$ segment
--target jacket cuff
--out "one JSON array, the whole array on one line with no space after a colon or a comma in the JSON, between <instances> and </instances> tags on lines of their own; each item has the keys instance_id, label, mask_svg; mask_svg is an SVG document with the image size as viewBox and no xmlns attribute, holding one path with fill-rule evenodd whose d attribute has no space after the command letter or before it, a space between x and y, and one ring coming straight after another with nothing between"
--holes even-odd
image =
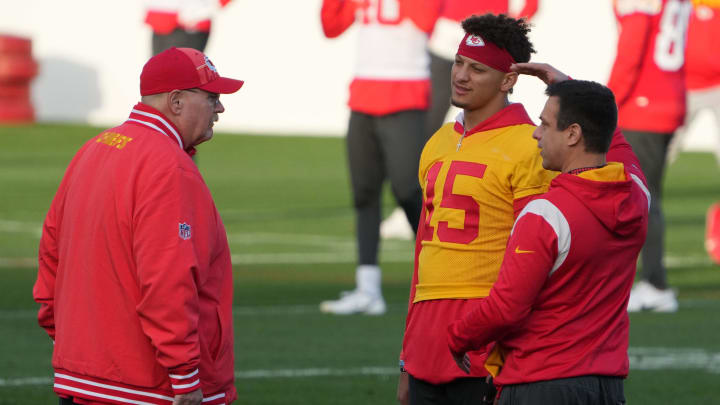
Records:
<instances>
[{"instance_id":1,"label":"jacket cuff","mask_svg":"<svg viewBox=\"0 0 720 405\"><path fill-rule=\"evenodd\" d=\"M468 342L464 339L458 336L458 328L461 322L462 321L456 321L448 325L447 334L447 341L450 351L456 354L463 354L470 350L468 347Z\"/></svg>"},{"instance_id":2,"label":"jacket cuff","mask_svg":"<svg viewBox=\"0 0 720 405\"><path fill-rule=\"evenodd\" d=\"M174 395L186 394L187 393L192 392L200 388L199 369L196 368L192 370L180 369L170 370L169 377Z\"/></svg>"}]
</instances>

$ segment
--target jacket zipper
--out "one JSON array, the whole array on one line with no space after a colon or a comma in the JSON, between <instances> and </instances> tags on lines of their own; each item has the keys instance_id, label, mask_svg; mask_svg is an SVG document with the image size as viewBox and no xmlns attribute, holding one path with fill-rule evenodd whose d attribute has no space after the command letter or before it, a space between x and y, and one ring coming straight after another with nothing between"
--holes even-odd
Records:
<instances>
[{"instance_id":1,"label":"jacket zipper","mask_svg":"<svg viewBox=\"0 0 720 405\"><path fill-rule=\"evenodd\" d=\"M457 144L456 151L457 152L458 152L462 144L462 142L465 136L466 136L467 131L464 127L463 129L463 133Z\"/></svg>"}]
</instances>

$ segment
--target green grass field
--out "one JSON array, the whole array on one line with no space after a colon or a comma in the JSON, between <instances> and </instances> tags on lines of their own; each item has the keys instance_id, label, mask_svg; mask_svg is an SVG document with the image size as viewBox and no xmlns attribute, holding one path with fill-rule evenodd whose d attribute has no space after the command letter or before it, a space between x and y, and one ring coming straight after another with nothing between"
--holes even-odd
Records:
<instances>
[{"instance_id":1,"label":"green grass field","mask_svg":"<svg viewBox=\"0 0 720 405\"><path fill-rule=\"evenodd\" d=\"M395 404L396 366L402 335L411 270L412 242L386 241L382 246L383 288L390 309L384 317L338 317L319 314L317 304L354 285L353 215L351 211L343 140L334 138L265 137L218 134L213 141L201 146L198 162L227 228L234 264L235 286L236 378L240 404ZM683 154L668 170L664 203L667 222L667 259L671 284L678 289L682 308L677 314L632 314L631 319L631 372L626 384L626 396L630 404L720 404L720 269L709 261L703 249L705 209L720 196L720 173L711 154ZM0 404L56 404L51 385L51 342L36 324L31 291L35 276L35 259L42 220L66 166L76 149L100 129L83 126L59 125L38 125L23 127L0 127ZM385 206L390 211L393 202L386 195Z\"/></svg>"}]
</instances>

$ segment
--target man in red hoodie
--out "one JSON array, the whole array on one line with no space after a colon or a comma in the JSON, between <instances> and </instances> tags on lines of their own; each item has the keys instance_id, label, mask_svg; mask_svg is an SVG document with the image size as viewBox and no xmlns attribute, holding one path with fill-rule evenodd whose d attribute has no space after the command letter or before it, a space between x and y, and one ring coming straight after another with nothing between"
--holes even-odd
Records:
<instances>
[{"instance_id":1,"label":"man in red hoodie","mask_svg":"<svg viewBox=\"0 0 720 405\"><path fill-rule=\"evenodd\" d=\"M232 268L225 230L205 182L191 158L197 145L213 137L213 124L224 110L218 95L237 92L244 82L221 77L207 56L194 49L173 47L149 59L140 75L141 102L135 105L125 123L104 131L87 142L72 159L45 219L39 250L39 271L32 295L41 306L38 315L39 323L53 340L54 391L61 397L61 404L103 404L214 405L231 403L237 396L234 384L232 298Z\"/></svg>"},{"instance_id":2,"label":"man in red hoodie","mask_svg":"<svg viewBox=\"0 0 720 405\"><path fill-rule=\"evenodd\" d=\"M629 330L629 321L626 309L635 273L637 257L646 237L650 195L634 155L629 148L615 148L608 153L617 123L617 109L614 96L608 88L593 82L566 80L551 84L545 92L549 97L540 117L541 124L533 134L541 150L544 168L561 173L552 181L548 192L528 203L515 221L498 278L486 299L476 302L463 317L448 326L448 345L461 369L469 371L470 362L466 353L496 342L495 352L505 359L501 369L490 369L496 376L495 383L501 387L499 404L624 404L623 379L628 373L629 363L627 354Z\"/></svg>"}]
</instances>

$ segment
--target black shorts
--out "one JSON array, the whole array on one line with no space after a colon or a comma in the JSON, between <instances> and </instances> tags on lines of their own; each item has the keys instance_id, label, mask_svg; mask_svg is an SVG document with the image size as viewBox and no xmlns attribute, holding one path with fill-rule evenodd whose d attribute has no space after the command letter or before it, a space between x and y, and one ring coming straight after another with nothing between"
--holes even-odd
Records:
<instances>
[{"instance_id":1,"label":"black shorts","mask_svg":"<svg viewBox=\"0 0 720 405\"><path fill-rule=\"evenodd\" d=\"M595 376L591 375L521 384L502 386L498 405L544 405L548 404L559 405L622 405L626 403L624 395L623 379L619 377L603 376Z\"/></svg>"},{"instance_id":2,"label":"black shorts","mask_svg":"<svg viewBox=\"0 0 720 405\"><path fill-rule=\"evenodd\" d=\"M488 383L484 377L480 378L471 377L465 378L460 378L444 384L432 384L409 375L409 397L410 405L477 405L492 404L495 397L496 391L492 382Z\"/></svg>"}]
</instances>

